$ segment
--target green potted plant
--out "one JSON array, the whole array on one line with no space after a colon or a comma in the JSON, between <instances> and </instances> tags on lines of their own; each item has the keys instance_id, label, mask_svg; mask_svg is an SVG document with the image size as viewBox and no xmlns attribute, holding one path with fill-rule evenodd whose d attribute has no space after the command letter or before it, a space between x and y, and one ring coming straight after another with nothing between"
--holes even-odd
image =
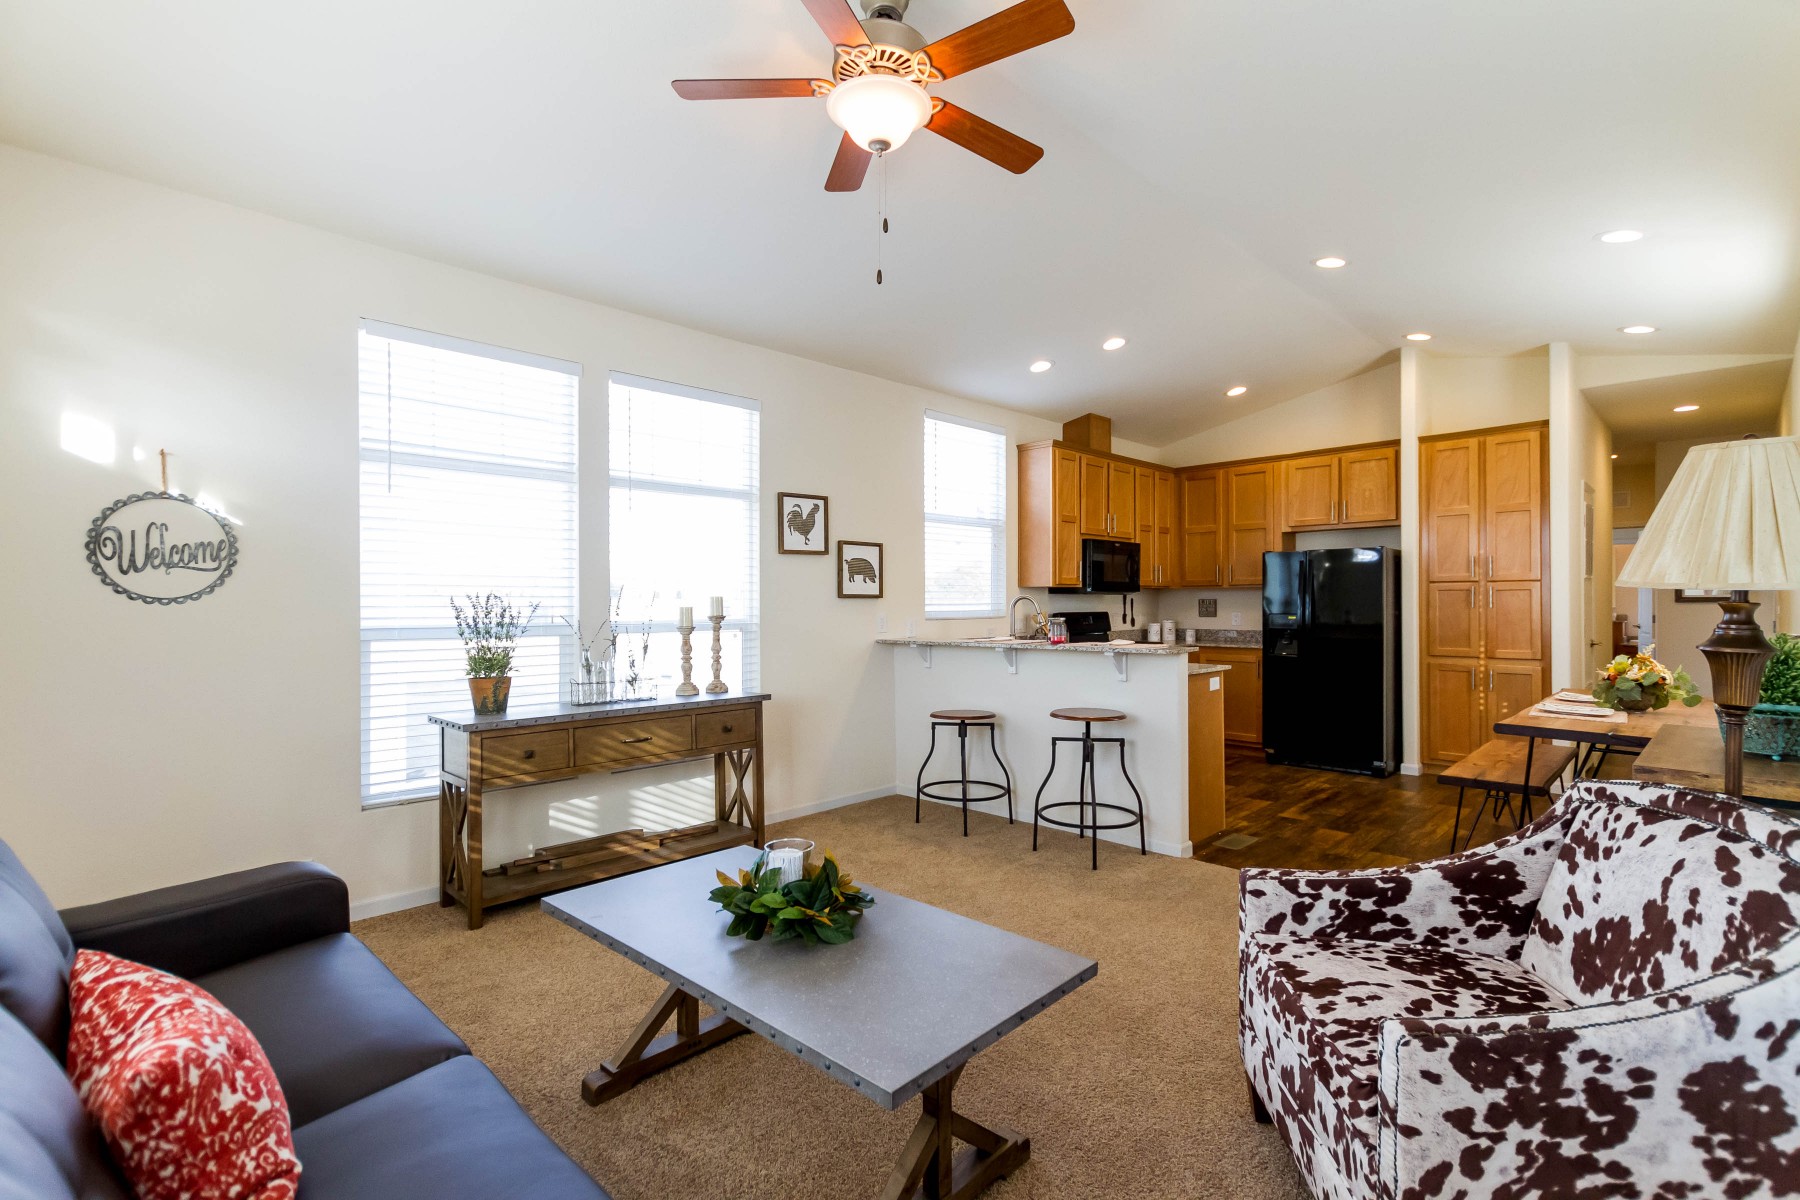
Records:
<instances>
[{"instance_id":1,"label":"green potted plant","mask_svg":"<svg viewBox=\"0 0 1800 1200\"><path fill-rule=\"evenodd\" d=\"M1700 703L1701 697L1685 669L1678 667L1671 671L1652 656L1653 646L1646 646L1637 655L1619 655L1599 670L1599 679L1592 691L1595 701L1614 709L1630 712L1643 712L1661 709L1676 701L1690 708Z\"/></svg>"},{"instance_id":2,"label":"green potted plant","mask_svg":"<svg viewBox=\"0 0 1800 1200\"><path fill-rule=\"evenodd\" d=\"M1785 633L1775 633L1769 638L1775 647L1775 654L1765 668L1758 704L1752 708L1747 718L1744 736L1744 752L1778 759L1800 755L1800 637Z\"/></svg>"},{"instance_id":3,"label":"green potted plant","mask_svg":"<svg viewBox=\"0 0 1800 1200\"><path fill-rule=\"evenodd\" d=\"M452 597L451 602L458 634L465 647L468 679L473 707L477 715L505 714L510 688L510 669L518 641L527 631L538 608L536 602L523 612L504 597L491 592L482 596L468 595L466 609Z\"/></svg>"}]
</instances>

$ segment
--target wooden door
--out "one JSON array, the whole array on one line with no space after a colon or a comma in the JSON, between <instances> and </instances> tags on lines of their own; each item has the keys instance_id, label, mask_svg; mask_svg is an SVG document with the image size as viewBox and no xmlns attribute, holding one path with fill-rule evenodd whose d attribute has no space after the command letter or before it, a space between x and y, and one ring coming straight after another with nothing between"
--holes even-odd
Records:
<instances>
[{"instance_id":1,"label":"wooden door","mask_svg":"<svg viewBox=\"0 0 1800 1200\"><path fill-rule=\"evenodd\" d=\"M1399 516L1398 446L1348 452L1340 456L1339 477L1340 512L1337 519L1339 524L1369 524L1398 522Z\"/></svg>"},{"instance_id":2,"label":"wooden door","mask_svg":"<svg viewBox=\"0 0 1800 1200\"><path fill-rule=\"evenodd\" d=\"M1484 610L1484 597L1477 583L1429 583L1424 586L1424 630L1425 654L1429 657L1462 657L1475 658L1481 656Z\"/></svg>"},{"instance_id":3,"label":"wooden door","mask_svg":"<svg viewBox=\"0 0 1800 1200\"><path fill-rule=\"evenodd\" d=\"M1080 456L1071 451L1058 449L1054 452L1053 483L1055 524L1052 548L1053 586L1079 587L1081 583L1081 477Z\"/></svg>"},{"instance_id":4,"label":"wooden door","mask_svg":"<svg viewBox=\"0 0 1800 1200\"><path fill-rule=\"evenodd\" d=\"M1543 656L1542 606L1541 585L1534 581L1515 582L1502 580L1485 586L1485 652L1488 658L1514 660L1540 660Z\"/></svg>"},{"instance_id":5,"label":"wooden door","mask_svg":"<svg viewBox=\"0 0 1800 1200\"><path fill-rule=\"evenodd\" d=\"M1486 531L1486 577L1492 580L1541 580L1541 548L1543 471L1542 464L1542 431L1534 428L1489 435L1483 440L1483 502Z\"/></svg>"},{"instance_id":6,"label":"wooden door","mask_svg":"<svg viewBox=\"0 0 1800 1200\"><path fill-rule=\"evenodd\" d=\"M1263 582L1263 553L1278 548L1278 535L1275 522L1275 477L1278 467L1265 465L1228 468L1225 481L1225 499L1227 526L1226 585L1234 587L1260 587Z\"/></svg>"},{"instance_id":7,"label":"wooden door","mask_svg":"<svg viewBox=\"0 0 1800 1200\"><path fill-rule=\"evenodd\" d=\"M1190 660L1231 667L1223 675L1225 737L1228 742L1251 747L1260 747L1262 743L1262 662L1260 649L1211 647L1190 654Z\"/></svg>"},{"instance_id":8,"label":"wooden door","mask_svg":"<svg viewBox=\"0 0 1800 1200\"><path fill-rule=\"evenodd\" d=\"M1489 661L1487 678L1488 692L1486 709L1487 735L1492 736L1492 725L1542 700L1547 694L1542 663L1538 661L1526 662Z\"/></svg>"},{"instance_id":9,"label":"wooden door","mask_svg":"<svg viewBox=\"0 0 1800 1200\"><path fill-rule=\"evenodd\" d=\"M1111 511L1108 493L1111 464L1106 460L1078 454L1079 484L1079 532L1082 537L1105 538L1110 536L1109 524Z\"/></svg>"},{"instance_id":10,"label":"wooden door","mask_svg":"<svg viewBox=\"0 0 1800 1200\"><path fill-rule=\"evenodd\" d=\"M1181 479L1180 550L1180 578L1183 586L1221 586L1223 582L1222 474L1214 469L1187 474Z\"/></svg>"},{"instance_id":11,"label":"wooden door","mask_svg":"<svg viewBox=\"0 0 1800 1200\"><path fill-rule=\"evenodd\" d=\"M1285 523L1287 528L1294 529L1334 525L1338 520L1339 458L1335 455L1320 455L1289 460L1285 465Z\"/></svg>"},{"instance_id":12,"label":"wooden door","mask_svg":"<svg viewBox=\"0 0 1800 1200\"><path fill-rule=\"evenodd\" d=\"M1432 582L1477 582L1480 577L1477 557L1480 551L1482 497L1480 488L1481 438L1472 438L1426 443L1422 448L1422 517L1426 579Z\"/></svg>"},{"instance_id":13,"label":"wooden door","mask_svg":"<svg viewBox=\"0 0 1800 1200\"><path fill-rule=\"evenodd\" d=\"M1157 582L1159 586L1170 587L1175 585L1178 573L1175 547L1176 507L1175 477L1172 472L1156 471L1153 475L1153 492L1155 561L1158 565Z\"/></svg>"},{"instance_id":14,"label":"wooden door","mask_svg":"<svg viewBox=\"0 0 1800 1200\"><path fill-rule=\"evenodd\" d=\"M1133 506L1135 518L1130 535L1140 545L1140 584L1146 587L1159 586L1158 567L1160 562L1155 553L1154 525L1155 475L1154 469L1140 466L1133 469Z\"/></svg>"},{"instance_id":15,"label":"wooden door","mask_svg":"<svg viewBox=\"0 0 1800 1200\"><path fill-rule=\"evenodd\" d=\"M1482 719L1485 680L1481 676L1482 666L1476 659L1427 659L1424 667L1423 756L1427 762L1448 763L1461 759L1487 740Z\"/></svg>"},{"instance_id":16,"label":"wooden door","mask_svg":"<svg viewBox=\"0 0 1800 1200\"><path fill-rule=\"evenodd\" d=\"M1108 491L1111 522L1108 536L1120 540L1133 541L1137 536L1136 507L1136 484L1138 468L1126 463L1110 462Z\"/></svg>"}]
</instances>

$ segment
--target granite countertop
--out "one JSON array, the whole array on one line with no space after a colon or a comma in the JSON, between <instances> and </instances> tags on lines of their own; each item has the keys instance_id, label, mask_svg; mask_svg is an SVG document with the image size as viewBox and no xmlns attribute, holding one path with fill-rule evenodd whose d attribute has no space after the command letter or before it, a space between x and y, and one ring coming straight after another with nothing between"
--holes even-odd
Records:
<instances>
[{"instance_id":1,"label":"granite countertop","mask_svg":"<svg viewBox=\"0 0 1800 1200\"><path fill-rule=\"evenodd\" d=\"M1179 644L1138 643L1069 643L1054 645L1044 640L974 639L877 638L878 645L941 648L965 648L1067 652L1100 654L1111 653L1173 657L1187 654L1190 648Z\"/></svg>"},{"instance_id":2,"label":"granite countertop","mask_svg":"<svg viewBox=\"0 0 1800 1200\"><path fill-rule=\"evenodd\" d=\"M641 714L650 715L767 701L772 697L764 693L738 693L708 694L703 692L695 697L664 697L642 702L617 702L595 705L573 705L567 704L514 706L502 715L479 716L470 713L436 714L427 717L431 723L469 733L578 720Z\"/></svg>"},{"instance_id":3,"label":"granite countertop","mask_svg":"<svg viewBox=\"0 0 1800 1200\"><path fill-rule=\"evenodd\" d=\"M1262 630L1258 629L1226 628L1203 628L1197 630L1198 637L1197 646L1258 648L1263 642Z\"/></svg>"},{"instance_id":4,"label":"granite countertop","mask_svg":"<svg viewBox=\"0 0 1800 1200\"><path fill-rule=\"evenodd\" d=\"M1188 676L1196 676L1222 673L1232 669L1231 665L1221 664L1188 664Z\"/></svg>"}]
</instances>

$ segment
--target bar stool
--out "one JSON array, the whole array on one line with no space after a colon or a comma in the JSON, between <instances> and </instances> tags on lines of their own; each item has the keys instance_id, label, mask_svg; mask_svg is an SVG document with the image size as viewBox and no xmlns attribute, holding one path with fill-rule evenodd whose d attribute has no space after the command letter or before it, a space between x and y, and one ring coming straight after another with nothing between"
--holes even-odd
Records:
<instances>
[{"instance_id":1,"label":"bar stool","mask_svg":"<svg viewBox=\"0 0 1800 1200\"><path fill-rule=\"evenodd\" d=\"M1125 737L1093 737L1092 724L1126 721L1127 714L1116 710L1096 708L1067 708L1050 712L1051 719L1082 723L1082 736L1053 736L1050 768L1034 799L1033 852L1037 850L1039 822L1063 828L1075 828L1082 838L1093 830L1092 869L1098 870L1098 830L1138 827L1140 831L1140 854L1148 854L1142 797L1125 766ZM1094 773L1094 746L1104 743L1116 744L1119 748L1121 772L1137 800L1136 812L1121 805L1098 801ZM1057 744L1066 742L1080 743L1082 750L1079 799L1073 802L1042 803L1041 797L1055 770ZM1067 807L1077 807L1078 821L1073 824L1044 814ZM1104 824L1099 823L1100 809L1119 813L1130 819ZM1086 819L1090 807L1093 811L1093 821Z\"/></svg>"},{"instance_id":2,"label":"bar stool","mask_svg":"<svg viewBox=\"0 0 1800 1200\"><path fill-rule=\"evenodd\" d=\"M962 804L963 836L968 837L968 805L1005 798L1007 802L1009 824L1013 823L1013 793L1009 773L994 741L997 718L993 712L982 710L938 710L930 714L932 725L930 749L918 772L915 791L915 824L921 820L922 798L928 797L938 800ZM934 755L938 729L952 727L958 730L960 757L960 774L958 778L924 781L925 770ZM1004 783L970 778L968 764L968 737L970 728L986 728L989 733L991 749L1005 779ZM987 794L971 794L970 788L987 789ZM956 788L959 794L946 794L940 790L946 788Z\"/></svg>"}]
</instances>

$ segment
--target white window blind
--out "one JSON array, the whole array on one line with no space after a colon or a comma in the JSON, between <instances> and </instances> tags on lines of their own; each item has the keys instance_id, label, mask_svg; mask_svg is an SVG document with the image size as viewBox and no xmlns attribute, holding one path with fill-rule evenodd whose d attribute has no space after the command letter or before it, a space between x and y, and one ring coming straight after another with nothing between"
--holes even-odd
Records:
<instances>
[{"instance_id":1,"label":"white window blind","mask_svg":"<svg viewBox=\"0 0 1800 1200\"><path fill-rule=\"evenodd\" d=\"M415 798L437 791L438 742L427 714L470 710L464 653L455 631L450 599L495 591L522 608L538 603L537 618L514 658L511 706L555 703L565 671L561 616L577 612L577 365L367 321L359 332L362 796L365 804Z\"/></svg>"},{"instance_id":2,"label":"white window blind","mask_svg":"<svg viewBox=\"0 0 1800 1200\"><path fill-rule=\"evenodd\" d=\"M614 372L609 386L609 557L614 619L632 637L648 622L651 646L647 671L667 696L679 678L678 606L695 609L694 677L703 686L710 676L709 596L723 596L726 616L722 637L722 677L736 691L759 686L759 411L757 402Z\"/></svg>"},{"instance_id":3,"label":"white window blind","mask_svg":"<svg viewBox=\"0 0 1800 1200\"><path fill-rule=\"evenodd\" d=\"M924 423L924 514L925 610L927 618L994 617L1003 612L1005 574L1006 438L1003 430L927 411Z\"/></svg>"}]
</instances>

